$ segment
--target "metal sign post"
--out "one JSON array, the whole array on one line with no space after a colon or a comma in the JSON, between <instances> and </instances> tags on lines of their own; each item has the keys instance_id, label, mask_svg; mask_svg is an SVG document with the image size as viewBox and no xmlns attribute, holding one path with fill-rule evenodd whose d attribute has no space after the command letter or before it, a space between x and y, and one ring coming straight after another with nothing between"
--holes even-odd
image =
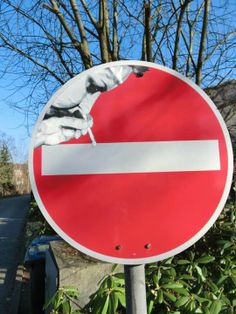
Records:
<instances>
[{"instance_id":1,"label":"metal sign post","mask_svg":"<svg viewBox=\"0 0 236 314\"><path fill-rule=\"evenodd\" d=\"M125 276L125 280L126 302L126 313L129 314L147 314L146 296L145 275L145 265L143 264L141 265L126 265L124 266Z\"/></svg>"}]
</instances>

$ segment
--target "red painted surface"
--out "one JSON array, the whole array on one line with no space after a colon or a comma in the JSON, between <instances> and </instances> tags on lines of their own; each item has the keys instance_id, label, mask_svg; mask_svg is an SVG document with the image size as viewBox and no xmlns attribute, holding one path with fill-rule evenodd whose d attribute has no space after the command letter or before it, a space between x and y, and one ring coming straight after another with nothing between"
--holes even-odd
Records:
<instances>
[{"instance_id":1,"label":"red painted surface","mask_svg":"<svg viewBox=\"0 0 236 314\"><path fill-rule=\"evenodd\" d=\"M34 154L34 167L36 184L42 201L50 216L61 229L75 241L91 250L108 256L126 258L143 258L158 255L174 249L192 238L208 221L216 209L223 193L226 181L227 171L227 155L225 139L219 123L212 110L204 99L194 89L184 82L170 74L156 69L150 69L141 79L132 76L124 83L115 89L102 94L94 106L91 113L94 120L93 133L98 143L188 140L204 140L215 139L219 140L221 171L208 171L165 173L86 175L41 176L41 149L35 149ZM70 141L81 143L90 142L90 137L86 136L76 141ZM143 247L148 243L152 245L148 250ZM121 250L114 249L118 245L122 246Z\"/></svg>"}]
</instances>

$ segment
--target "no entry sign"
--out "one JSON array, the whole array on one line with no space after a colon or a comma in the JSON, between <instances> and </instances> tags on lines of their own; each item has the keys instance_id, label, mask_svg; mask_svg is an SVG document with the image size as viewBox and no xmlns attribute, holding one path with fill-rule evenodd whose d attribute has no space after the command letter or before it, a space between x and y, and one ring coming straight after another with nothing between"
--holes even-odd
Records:
<instances>
[{"instance_id":1,"label":"no entry sign","mask_svg":"<svg viewBox=\"0 0 236 314\"><path fill-rule=\"evenodd\" d=\"M216 107L202 90L184 77L169 69L146 62L130 61L120 61L95 67L82 73L68 82L51 98L37 122L32 138L29 167L33 192L43 214L59 235L76 248L87 254L99 259L116 263L129 264L138 264L157 261L179 253L194 243L207 232L219 215L226 201L231 183L233 166L230 139L225 125Z\"/></svg>"}]
</instances>

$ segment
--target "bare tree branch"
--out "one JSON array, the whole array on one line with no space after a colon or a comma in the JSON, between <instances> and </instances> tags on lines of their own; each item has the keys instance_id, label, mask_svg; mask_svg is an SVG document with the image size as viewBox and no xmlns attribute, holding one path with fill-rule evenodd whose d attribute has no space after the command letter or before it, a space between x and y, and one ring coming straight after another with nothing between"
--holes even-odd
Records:
<instances>
[{"instance_id":1,"label":"bare tree branch","mask_svg":"<svg viewBox=\"0 0 236 314\"><path fill-rule=\"evenodd\" d=\"M88 68L92 66L92 61L89 48L87 39L84 26L81 19L80 14L78 9L77 4L75 0L70 0L71 5L72 9L75 19L76 23L78 27L82 43L82 47L81 48L83 52L82 53L84 57L83 57L85 60L85 64L86 68Z\"/></svg>"},{"instance_id":2,"label":"bare tree branch","mask_svg":"<svg viewBox=\"0 0 236 314\"><path fill-rule=\"evenodd\" d=\"M98 22L94 17L89 9L87 4L85 0L80 0L80 1L84 8L90 20L94 27L98 30L99 26Z\"/></svg>"},{"instance_id":3,"label":"bare tree branch","mask_svg":"<svg viewBox=\"0 0 236 314\"><path fill-rule=\"evenodd\" d=\"M196 73L196 84L200 85L201 83L202 69L204 61L204 53L206 40L207 34L208 18L210 7L210 0L204 0L204 12L202 28L200 43L198 57Z\"/></svg>"},{"instance_id":4,"label":"bare tree branch","mask_svg":"<svg viewBox=\"0 0 236 314\"><path fill-rule=\"evenodd\" d=\"M118 11L117 13L118 0L113 0L113 37L112 44L113 42L112 57L113 61L115 61L119 59L118 54L118 49L119 45L118 40L118 28L117 30L118 24Z\"/></svg>"},{"instance_id":5,"label":"bare tree branch","mask_svg":"<svg viewBox=\"0 0 236 314\"><path fill-rule=\"evenodd\" d=\"M183 20L184 14L188 4L191 1L189 0L184 0L184 2L185 3L181 4L179 17L177 23L177 27L175 40L174 49L173 59L172 68L176 70L177 68L178 57L179 49L179 41L181 33Z\"/></svg>"},{"instance_id":6,"label":"bare tree branch","mask_svg":"<svg viewBox=\"0 0 236 314\"><path fill-rule=\"evenodd\" d=\"M45 69L48 72L61 84L63 84L65 83L60 77L55 74L55 72L50 69L47 65L43 64L42 64L37 60L32 57L28 54L15 46L6 38L0 33L0 37L8 48L26 58L33 63L41 68Z\"/></svg>"},{"instance_id":7,"label":"bare tree branch","mask_svg":"<svg viewBox=\"0 0 236 314\"><path fill-rule=\"evenodd\" d=\"M151 5L150 0L148 0L147 4L145 1L144 6L144 18L145 32L144 30L145 36L145 41L146 51L147 61L153 62L152 53L152 44L151 27Z\"/></svg>"},{"instance_id":8,"label":"bare tree branch","mask_svg":"<svg viewBox=\"0 0 236 314\"><path fill-rule=\"evenodd\" d=\"M109 40L109 28L108 11L107 0L99 0L99 28L98 28L100 48L101 54L102 62L108 62L112 60L110 52L111 52Z\"/></svg>"}]
</instances>

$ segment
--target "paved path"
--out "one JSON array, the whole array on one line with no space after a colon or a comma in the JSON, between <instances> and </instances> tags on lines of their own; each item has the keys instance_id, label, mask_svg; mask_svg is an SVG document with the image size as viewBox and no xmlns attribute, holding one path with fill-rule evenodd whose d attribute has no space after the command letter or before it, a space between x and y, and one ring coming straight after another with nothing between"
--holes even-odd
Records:
<instances>
[{"instance_id":1,"label":"paved path","mask_svg":"<svg viewBox=\"0 0 236 314\"><path fill-rule=\"evenodd\" d=\"M17 288L20 284L19 282L20 278L16 277L18 273L17 269L20 264L23 251L24 232L26 220L26 216L29 205L30 197L29 195L0 199L0 314L16 314L16 306L18 295Z\"/></svg>"}]
</instances>

